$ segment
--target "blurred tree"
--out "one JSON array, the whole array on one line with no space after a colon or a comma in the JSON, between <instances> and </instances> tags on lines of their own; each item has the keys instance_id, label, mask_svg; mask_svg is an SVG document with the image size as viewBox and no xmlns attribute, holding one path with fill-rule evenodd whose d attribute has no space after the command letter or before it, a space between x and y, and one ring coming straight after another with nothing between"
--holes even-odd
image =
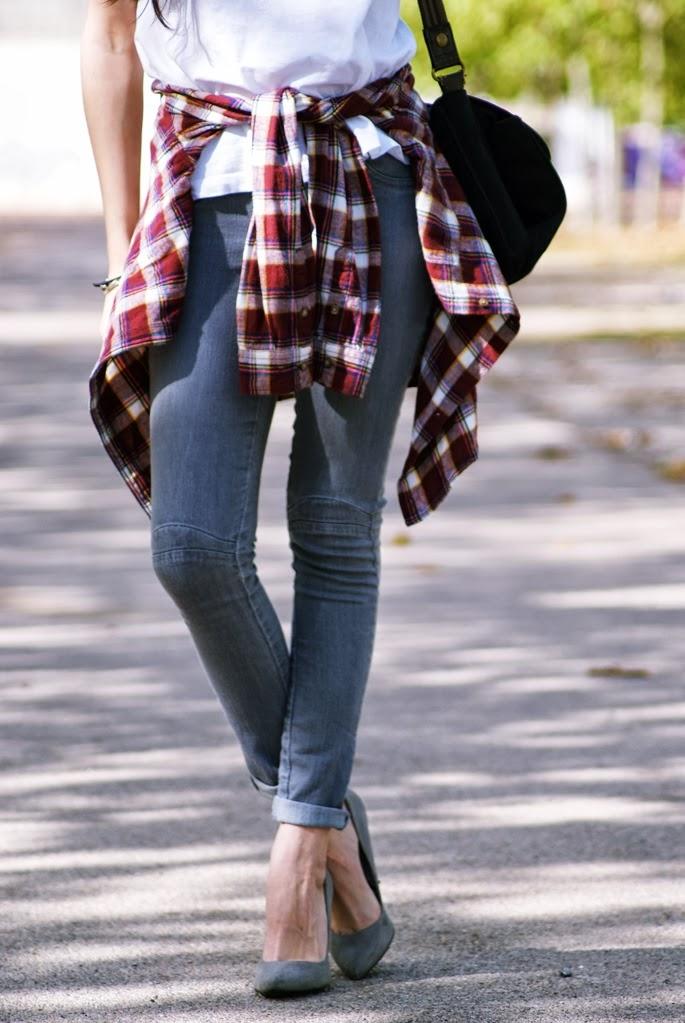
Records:
<instances>
[{"instance_id":1,"label":"blurred tree","mask_svg":"<svg viewBox=\"0 0 685 1023\"><path fill-rule=\"evenodd\" d=\"M468 74L468 88L475 93L482 92L504 99L527 93L548 101L568 91L568 61L581 54L589 64L594 99L612 109L619 123L638 121L646 106L645 93L654 91L654 83L649 78L649 62L644 59L645 46L655 51L654 25L659 23L664 53L663 82L656 87L663 90L665 120L669 123L685 125L685 0L650 0L650 6L658 9L659 17L645 20L641 0L446 0L445 4ZM419 46L415 65L419 85L426 89L431 81L416 0L402 0L403 16L415 32Z\"/></svg>"}]
</instances>

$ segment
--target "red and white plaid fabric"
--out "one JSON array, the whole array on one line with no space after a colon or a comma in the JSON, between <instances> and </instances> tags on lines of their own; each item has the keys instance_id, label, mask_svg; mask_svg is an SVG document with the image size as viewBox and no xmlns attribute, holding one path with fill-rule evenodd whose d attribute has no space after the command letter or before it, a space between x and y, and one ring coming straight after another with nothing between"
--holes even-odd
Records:
<instances>
[{"instance_id":1,"label":"red and white plaid fabric","mask_svg":"<svg viewBox=\"0 0 685 1023\"><path fill-rule=\"evenodd\" d=\"M426 105L417 92L409 63L392 75L339 98L317 99L287 87L246 99L151 83L161 97L151 144L151 181L115 297L101 351L89 379L91 415L106 451L141 506L151 517L148 345L173 341L184 298L193 205L189 180L202 147L231 121L252 121L253 215L246 239L237 304L239 387L242 394L275 394L280 401L317 382L352 396L362 396L376 355L381 317L379 221L373 190L356 137L344 120L363 114L399 143L412 164L415 179L418 228L426 265L436 292L435 313L417 371L410 382L417 390L410 446L396 490L406 525L418 523L442 502L457 475L477 459L476 385L519 331L519 314L503 275L444 156L434 146ZM309 189L303 189L297 133L298 120L303 125L309 163Z\"/></svg>"}]
</instances>

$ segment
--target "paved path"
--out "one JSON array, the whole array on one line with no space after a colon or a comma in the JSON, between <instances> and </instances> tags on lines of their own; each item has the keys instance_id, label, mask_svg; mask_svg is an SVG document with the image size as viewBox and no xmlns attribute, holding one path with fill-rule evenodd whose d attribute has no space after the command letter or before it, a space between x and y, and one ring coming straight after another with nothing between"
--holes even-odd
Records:
<instances>
[{"instance_id":1,"label":"paved path","mask_svg":"<svg viewBox=\"0 0 685 1023\"><path fill-rule=\"evenodd\" d=\"M146 519L108 461L88 417L86 382L96 345L55 335L43 345L2 344L0 663L2 669L0 853L1 1017L3 1023L291 1021L395 1023L628 1023L685 1020L683 891L684 787L685 538L681 473L685 348L669 341L512 346L481 390L481 460L459 479L445 505L424 523L405 529L396 504L395 485L408 438L413 392L408 394L388 476L378 640L360 734L354 780L368 803L385 897L398 926L396 944L376 972L362 984L337 976L329 992L281 1005L257 999L250 986L259 951L265 863L273 828L266 804L248 784L238 751L178 615L150 568ZM260 514L258 565L287 630L291 583L283 498L292 406L281 402L270 440ZM62 272L47 307L76 290ZM22 285L31 293L30 259Z\"/></svg>"}]
</instances>

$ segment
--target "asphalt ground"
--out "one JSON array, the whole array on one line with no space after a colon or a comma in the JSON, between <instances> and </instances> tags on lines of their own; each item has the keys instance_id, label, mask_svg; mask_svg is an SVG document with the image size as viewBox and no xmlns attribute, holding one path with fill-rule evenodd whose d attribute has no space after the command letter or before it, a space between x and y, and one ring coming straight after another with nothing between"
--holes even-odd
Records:
<instances>
[{"instance_id":1,"label":"asphalt ground","mask_svg":"<svg viewBox=\"0 0 685 1023\"><path fill-rule=\"evenodd\" d=\"M585 1023L682 1022L685 1018L684 749L685 569L683 411L685 404L685 345L641 330L640 340L514 342L479 390L481 459L459 479L442 507L420 525L404 527L394 489L407 446L414 392L408 392L388 473L378 637L360 731L353 782L367 802L384 897L398 929L391 951L367 980L354 983L337 973L328 992L283 1002L259 999L250 985L261 950L264 879L273 826L266 801L249 785L239 752L177 612L151 570L147 520L107 459L87 413L87 377L97 354L96 297L86 293L100 238L91 223L62 223L37 247L33 226L15 222L2 235L1 357L0 714L0 1019L5 1023L291 1021L398 1023ZM260 573L289 635L292 579L283 505L292 405L277 408L264 471L257 552ZM556 271L521 287L522 313L553 305L561 281ZM578 304L607 306L582 270L567 282Z\"/></svg>"}]
</instances>

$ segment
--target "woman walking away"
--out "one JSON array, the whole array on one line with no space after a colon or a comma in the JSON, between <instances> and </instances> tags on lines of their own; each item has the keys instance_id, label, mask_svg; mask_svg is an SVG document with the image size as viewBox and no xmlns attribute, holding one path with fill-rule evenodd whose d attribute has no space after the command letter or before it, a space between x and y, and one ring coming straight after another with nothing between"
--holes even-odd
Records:
<instances>
[{"instance_id":1,"label":"woman walking away","mask_svg":"<svg viewBox=\"0 0 685 1023\"><path fill-rule=\"evenodd\" d=\"M363 801L349 788L359 719L372 657L377 611L384 483L390 448L406 389L417 386L414 423L396 495L407 526L419 522L441 503L457 475L476 459L476 384L518 332L518 314L507 285L445 159L434 147L425 104L416 91L410 63L417 45L394 0L298 0L249 4L234 0L90 0L81 44L84 106L103 197L108 263L97 282L105 292L101 351L90 377L91 414L107 454L150 520L153 569L183 617L204 668L240 744L252 784L270 802L277 827L267 879L265 939L254 987L264 995L320 990L331 981L329 952L347 977L362 979L387 951L395 930L381 898ZM294 572L294 609L290 647L254 564L258 498L264 454L276 401L294 399L295 421L285 502ZM143 72L159 99L151 147L149 189L138 210Z\"/></svg>"}]
</instances>

